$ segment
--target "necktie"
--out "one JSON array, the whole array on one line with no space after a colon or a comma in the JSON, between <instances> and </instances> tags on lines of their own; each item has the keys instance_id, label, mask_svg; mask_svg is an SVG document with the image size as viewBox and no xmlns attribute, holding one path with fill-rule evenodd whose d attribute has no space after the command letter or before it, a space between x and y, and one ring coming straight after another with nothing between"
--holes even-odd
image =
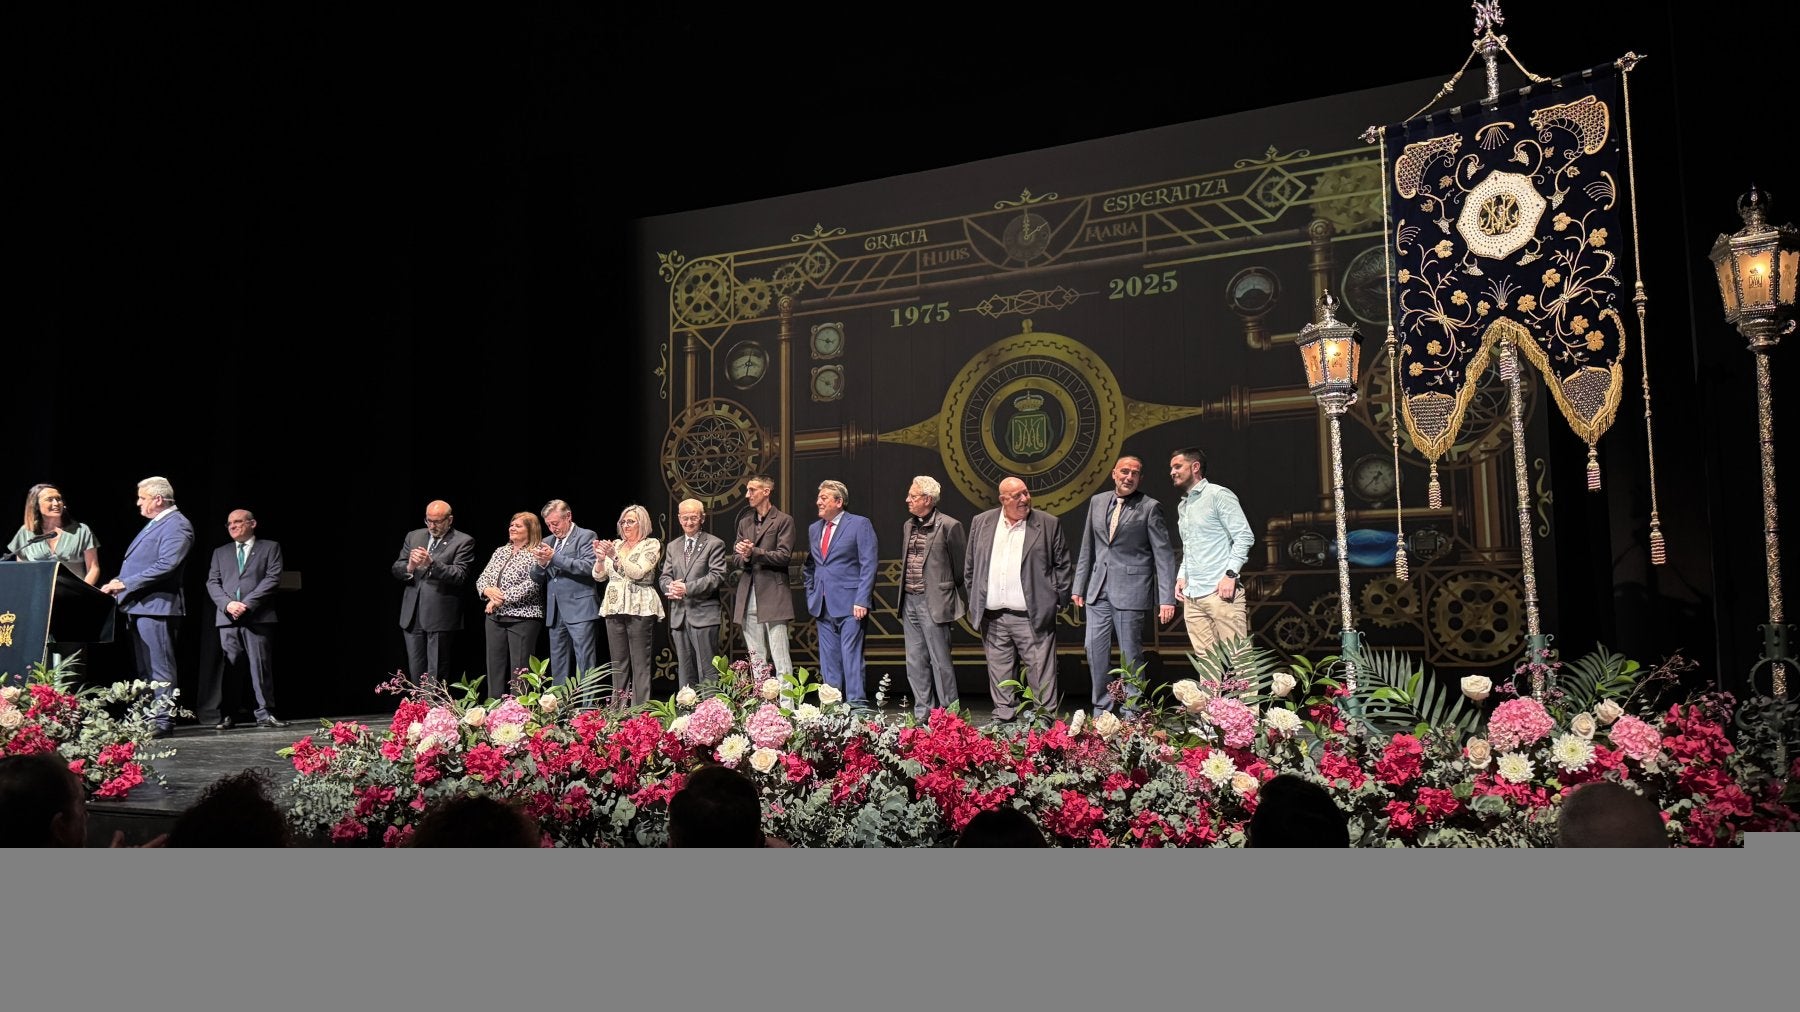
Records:
<instances>
[{"instance_id":1,"label":"necktie","mask_svg":"<svg viewBox=\"0 0 1800 1012\"><path fill-rule=\"evenodd\" d=\"M691 562L692 557L695 550L695 539L691 538L686 538L684 550L684 562Z\"/></svg>"},{"instance_id":2,"label":"necktie","mask_svg":"<svg viewBox=\"0 0 1800 1012\"><path fill-rule=\"evenodd\" d=\"M438 539L436 537L432 537L429 541L428 548L428 554L433 554L438 543Z\"/></svg>"},{"instance_id":3,"label":"necktie","mask_svg":"<svg viewBox=\"0 0 1800 1012\"><path fill-rule=\"evenodd\" d=\"M823 560L827 556L830 539L834 525L834 521L827 521L821 536L820 558Z\"/></svg>"},{"instance_id":4,"label":"necktie","mask_svg":"<svg viewBox=\"0 0 1800 1012\"><path fill-rule=\"evenodd\" d=\"M244 571L246 563L246 546L242 543L237 544L237 561L238 573L241 575Z\"/></svg>"},{"instance_id":5,"label":"necktie","mask_svg":"<svg viewBox=\"0 0 1800 1012\"><path fill-rule=\"evenodd\" d=\"M1112 542L1116 534L1119 518L1122 511L1121 506L1122 500L1115 495L1110 512L1108 527L1108 544Z\"/></svg>"}]
</instances>

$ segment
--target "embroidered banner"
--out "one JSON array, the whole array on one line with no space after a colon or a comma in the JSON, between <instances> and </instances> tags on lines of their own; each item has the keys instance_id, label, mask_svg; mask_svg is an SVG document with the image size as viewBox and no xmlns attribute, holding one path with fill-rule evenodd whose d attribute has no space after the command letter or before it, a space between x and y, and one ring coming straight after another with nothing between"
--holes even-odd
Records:
<instances>
[{"instance_id":1,"label":"embroidered banner","mask_svg":"<svg viewBox=\"0 0 1800 1012\"><path fill-rule=\"evenodd\" d=\"M1621 310L1626 297L1617 252L1625 242L1620 120L1617 114L1618 70L1608 64L1571 79L1525 88L1488 105L1477 103L1383 129L1393 273L1393 319L1401 346L1402 415L1416 446L1434 465L1452 446L1497 341L1509 340L1546 376L1553 397L1573 430L1590 448L1590 469L1596 465L1592 446L1614 420L1623 387L1626 330Z\"/></svg>"}]
</instances>

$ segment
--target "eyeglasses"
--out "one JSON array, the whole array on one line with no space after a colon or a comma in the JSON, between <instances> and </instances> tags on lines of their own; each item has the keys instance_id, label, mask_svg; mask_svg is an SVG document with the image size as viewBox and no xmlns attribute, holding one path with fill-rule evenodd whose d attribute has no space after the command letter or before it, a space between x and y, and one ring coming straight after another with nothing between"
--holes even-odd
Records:
<instances>
[{"instance_id":1,"label":"eyeglasses","mask_svg":"<svg viewBox=\"0 0 1800 1012\"><path fill-rule=\"evenodd\" d=\"M640 522L635 518L628 517L621 520L620 523L623 525L636 525Z\"/></svg>"},{"instance_id":2,"label":"eyeglasses","mask_svg":"<svg viewBox=\"0 0 1800 1012\"><path fill-rule=\"evenodd\" d=\"M930 499L930 497L923 493L908 493L905 498L909 501Z\"/></svg>"}]
</instances>

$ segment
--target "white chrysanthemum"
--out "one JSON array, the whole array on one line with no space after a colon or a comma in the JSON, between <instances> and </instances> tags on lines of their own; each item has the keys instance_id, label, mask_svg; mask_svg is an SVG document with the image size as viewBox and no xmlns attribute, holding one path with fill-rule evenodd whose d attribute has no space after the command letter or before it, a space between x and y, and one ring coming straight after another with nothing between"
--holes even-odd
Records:
<instances>
[{"instance_id":1,"label":"white chrysanthemum","mask_svg":"<svg viewBox=\"0 0 1800 1012\"><path fill-rule=\"evenodd\" d=\"M494 744L504 746L515 744L524 737L524 723L508 721L503 723L498 723L489 728L490 738Z\"/></svg>"},{"instance_id":2,"label":"white chrysanthemum","mask_svg":"<svg viewBox=\"0 0 1800 1012\"><path fill-rule=\"evenodd\" d=\"M1121 721L1115 714L1106 710L1093 719L1093 727L1096 734L1103 739L1109 739L1118 732L1121 726Z\"/></svg>"},{"instance_id":3,"label":"white chrysanthemum","mask_svg":"<svg viewBox=\"0 0 1800 1012\"><path fill-rule=\"evenodd\" d=\"M819 687L818 693L821 706L831 706L842 702L844 694L838 689L829 685L824 685Z\"/></svg>"},{"instance_id":4,"label":"white chrysanthemum","mask_svg":"<svg viewBox=\"0 0 1800 1012\"><path fill-rule=\"evenodd\" d=\"M691 708L698 703L698 695L692 686L683 686L675 696L675 703L684 708Z\"/></svg>"},{"instance_id":5,"label":"white chrysanthemum","mask_svg":"<svg viewBox=\"0 0 1800 1012\"><path fill-rule=\"evenodd\" d=\"M1271 694L1277 698L1287 698L1297 685L1297 681L1290 672L1283 670L1275 672L1272 677Z\"/></svg>"},{"instance_id":6,"label":"white chrysanthemum","mask_svg":"<svg viewBox=\"0 0 1800 1012\"><path fill-rule=\"evenodd\" d=\"M479 728L486 722L487 712L484 707L477 705L468 709L463 716L463 724L473 728Z\"/></svg>"},{"instance_id":7,"label":"white chrysanthemum","mask_svg":"<svg viewBox=\"0 0 1800 1012\"><path fill-rule=\"evenodd\" d=\"M816 706L810 703L802 703L794 710L794 718L798 723L805 724L817 721L822 715L822 711Z\"/></svg>"},{"instance_id":8,"label":"white chrysanthemum","mask_svg":"<svg viewBox=\"0 0 1800 1012\"><path fill-rule=\"evenodd\" d=\"M1238 770L1230 756L1222 751L1213 750L1201 764L1201 772L1216 786L1222 786L1231 781Z\"/></svg>"},{"instance_id":9,"label":"white chrysanthemum","mask_svg":"<svg viewBox=\"0 0 1800 1012\"><path fill-rule=\"evenodd\" d=\"M691 715L687 714L682 714L673 719L668 729L669 732L678 736L682 733L689 721Z\"/></svg>"},{"instance_id":10,"label":"white chrysanthemum","mask_svg":"<svg viewBox=\"0 0 1800 1012\"><path fill-rule=\"evenodd\" d=\"M734 766L739 762L750 748L751 744L749 738L741 734L731 734L720 743L717 750L717 758L724 764Z\"/></svg>"},{"instance_id":11,"label":"white chrysanthemum","mask_svg":"<svg viewBox=\"0 0 1800 1012\"><path fill-rule=\"evenodd\" d=\"M1591 742L1573 733L1567 733L1558 737L1552 747L1552 754L1556 762L1562 769L1573 772L1584 770L1594 758L1594 749Z\"/></svg>"},{"instance_id":12,"label":"white chrysanthemum","mask_svg":"<svg viewBox=\"0 0 1800 1012\"><path fill-rule=\"evenodd\" d=\"M1531 759L1522 752L1513 751L1502 754L1498 759L1497 766L1500 777L1508 782L1517 784L1528 783L1534 775L1535 769Z\"/></svg>"},{"instance_id":13,"label":"white chrysanthemum","mask_svg":"<svg viewBox=\"0 0 1800 1012\"><path fill-rule=\"evenodd\" d=\"M1068 725L1068 736L1073 737L1081 733L1087 723L1087 712L1083 709L1077 709L1074 713Z\"/></svg>"},{"instance_id":14,"label":"white chrysanthemum","mask_svg":"<svg viewBox=\"0 0 1800 1012\"><path fill-rule=\"evenodd\" d=\"M1304 726L1301 719L1294 711L1281 707L1271 707L1264 715L1263 719L1266 726L1273 730L1282 737L1292 737Z\"/></svg>"},{"instance_id":15,"label":"white chrysanthemum","mask_svg":"<svg viewBox=\"0 0 1800 1012\"><path fill-rule=\"evenodd\" d=\"M773 702L780 698L782 683L779 678L771 677L762 682L759 691L759 695L763 700Z\"/></svg>"},{"instance_id":16,"label":"white chrysanthemum","mask_svg":"<svg viewBox=\"0 0 1800 1012\"><path fill-rule=\"evenodd\" d=\"M560 701L556 695L552 693L547 693L540 697L539 706L543 712L548 713L554 712L559 706Z\"/></svg>"},{"instance_id":17,"label":"white chrysanthemum","mask_svg":"<svg viewBox=\"0 0 1800 1012\"><path fill-rule=\"evenodd\" d=\"M781 753L775 749L767 748L758 748L751 754L749 762L753 769L760 773L769 773L779 762L781 758Z\"/></svg>"}]
</instances>

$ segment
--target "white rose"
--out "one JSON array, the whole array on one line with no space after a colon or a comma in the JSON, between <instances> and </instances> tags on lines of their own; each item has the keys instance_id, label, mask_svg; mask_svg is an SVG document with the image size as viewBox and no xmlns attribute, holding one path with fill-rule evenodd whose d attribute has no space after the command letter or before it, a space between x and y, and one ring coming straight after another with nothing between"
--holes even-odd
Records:
<instances>
[{"instance_id":1,"label":"white rose","mask_svg":"<svg viewBox=\"0 0 1800 1012\"><path fill-rule=\"evenodd\" d=\"M486 722L487 712L484 707L477 705L466 711L463 718L463 724L473 728L479 728Z\"/></svg>"},{"instance_id":2,"label":"white rose","mask_svg":"<svg viewBox=\"0 0 1800 1012\"><path fill-rule=\"evenodd\" d=\"M1461 689L1465 696L1474 701L1479 702L1488 698L1492 690L1492 680L1486 676L1472 675L1461 678Z\"/></svg>"},{"instance_id":3,"label":"white rose","mask_svg":"<svg viewBox=\"0 0 1800 1012\"><path fill-rule=\"evenodd\" d=\"M741 734L730 734L719 744L717 751L717 757L719 761L729 766L735 766L750 748L751 742L747 737Z\"/></svg>"},{"instance_id":4,"label":"white rose","mask_svg":"<svg viewBox=\"0 0 1800 1012\"><path fill-rule=\"evenodd\" d=\"M668 729L671 733L679 736L683 731L688 723L690 718L690 714L683 714L676 717L671 723Z\"/></svg>"},{"instance_id":5,"label":"white rose","mask_svg":"<svg viewBox=\"0 0 1800 1012\"><path fill-rule=\"evenodd\" d=\"M1068 736L1073 737L1079 735L1087 723L1087 714L1085 709L1079 709L1074 712L1068 726Z\"/></svg>"},{"instance_id":6,"label":"white rose","mask_svg":"<svg viewBox=\"0 0 1800 1012\"><path fill-rule=\"evenodd\" d=\"M1607 699L1601 701L1595 706L1594 711L1599 724L1603 726L1611 726L1624 712L1623 707L1614 700Z\"/></svg>"},{"instance_id":7,"label":"white rose","mask_svg":"<svg viewBox=\"0 0 1800 1012\"><path fill-rule=\"evenodd\" d=\"M768 774L781 759L781 753L775 749L765 748L758 748L752 753L749 761L751 766L758 772Z\"/></svg>"},{"instance_id":8,"label":"white rose","mask_svg":"<svg viewBox=\"0 0 1800 1012\"><path fill-rule=\"evenodd\" d=\"M1297 686L1297 681L1289 671L1279 670L1273 674L1271 688L1271 695L1277 698L1287 698Z\"/></svg>"},{"instance_id":9,"label":"white rose","mask_svg":"<svg viewBox=\"0 0 1800 1012\"><path fill-rule=\"evenodd\" d=\"M1255 776L1247 772L1239 771L1231 776L1231 787L1241 796L1248 796L1256 792L1260 785Z\"/></svg>"},{"instance_id":10,"label":"white rose","mask_svg":"<svg viewBox=\"0 0 1800 1012\"><path fill-rule=\"evenodd\" d=\"M698 693L690 686L683 686L675 696L675 702L680 706L686 708L692 708L698 703Z\"/></svg>"},{"instance_id":11,"label":"white rose","mask_svg":"<svg viewBox=\"0 0 1800 1012\"><path fill-rule=\"evenodd\" d=\"M22 695L22 690L17 686L7 686L0 689L0 698L8 702L12 702L18 699Z\"/></svg>"},{"instance_id":12,"label":"white rose","mask_svg":"<svg viewBox=\"0 0 1800 1012\"><path fill-rule=\"evenodd\" d=\"M423 733L422 723L418 721L414 721L407 728L405 737L408 742L416 742Z\"/></svg>"},{"instance_id":13,"label":"white rose","mask_svg":"<svg viewBox=\"0 0 1800 1012\"><path fill-rule=\"evenodd\" d=\"M834 705L842 702L843 698L842 691L832 686L824 685L819 688L819 699L822 706Z\"/></svg>"},{"instance_id":14,"label":"white rose","mask_svg":"<svg viewBox=\"0 0 1800 1012\"><path fill-rule=\"evenodd\" d=\"M1093 719L1093 727L1096 734L1104 740L1109 739L1117 733L1121 726L1121 720L1113 713L1107 710Z\"/></svg>"},{"instance_id":15,"label":"white rose","mask_svg":"<svg viewBox=\"0 0 1800 1012\"><path fill-rule=\"evenodd\" d=\"M547 693L540 697L539 704L540 709L546 713L554 712L559 706L559 699L554 693Z\"/></svg>"},{"instance_id":16,"label":"white rose","mask_svg":"<svg viewBox=\"0 0 1800 1012\"><path fill-rule=\"evenodd\" d=\"M822 711L815 705L808 703L801 703L794 712L794 717L797 722L807 724L818 720L822 715Z\"/></svg>"},{"instance_id":17,"label":"white rose","mask_svg":"<svg viewBox=\"0 0 1800 1012\"><path fill-rule=\"evenodd\" d=\"M1570 730L1577 736L1584 740L1591 740L1595 735L1597 728L1597 723L1595 717L1589 713L1583 712L1575 715L1570 722Z\"/></svg>"},{"instance_id":18,"label":"white rose","mask_svg":"<svg viewBox=\"0 0 1800 1012\"><path fill-rule=\"evenodd\" d=\"M1469 763L1474 769L1485 769L1490 762L1492 753L1490 743L1482 738L1470 738L1465 747Z\"/></svg>"},{"instance_id":19,"label":"white rose","mask_svg":"<svg viewBox=\"0 0 1800 1012\"><path fill-rule=\"evenodd\" d=\"M10 730L19 727L23 721L23 713L18 709L10 706L0 710L0 727Z\"/></svg>"},{"instance_id":20,"label":"white rose","mask_svg":"<svg viewBox=\"0 0 1800 1012\"><path fill-rule=\"evenodd\" d=\"M1197 710L1203 707L1208 696L1202 689L1197 681L1193 679L1182 679L1172 684L1170 688L1173 695L1182 706L1190 710Z\"/></svg>"},{"instance_id":21,"label":"white rose","mask_svg":"<svg viewBox=\"0 0 1800 1012\"><path fill-rule=\"evenodd\" d=\"M775 701L780 698L782 683L780 679L772 677L763 681L760 687L759 694L764 701Z\"/></svg>"}]
</instances>

